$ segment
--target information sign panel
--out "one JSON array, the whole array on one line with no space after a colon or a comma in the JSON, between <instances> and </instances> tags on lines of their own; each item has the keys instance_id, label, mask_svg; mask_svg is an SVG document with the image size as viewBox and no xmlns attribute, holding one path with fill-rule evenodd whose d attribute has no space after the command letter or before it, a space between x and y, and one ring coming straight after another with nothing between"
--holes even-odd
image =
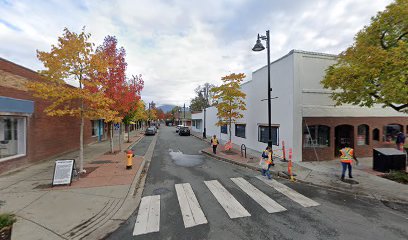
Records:
<instances>
[{"instance_id":1,"label":"information sign panel","mask_svg":"<svg viewBox=\"0 0 408 240\"><path fill-rule=\"evenodd\" d=\"M53 186L58 185L60 185L71 184L72 180L72 175L75 164L75 160L71 159L72 160L56 160L55 163L53 180L52 184Z\"/></svg>"}]
</instances>

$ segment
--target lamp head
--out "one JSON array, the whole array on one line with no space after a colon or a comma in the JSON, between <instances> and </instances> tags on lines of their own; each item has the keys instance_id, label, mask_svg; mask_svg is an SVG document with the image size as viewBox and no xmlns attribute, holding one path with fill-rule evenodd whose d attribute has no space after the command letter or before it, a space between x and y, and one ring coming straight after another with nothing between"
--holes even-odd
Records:
<instances>
[{"instance_id":1,"label":"lamp head","mask_svg":"<svg viewBox=\"0 0 408 240\"><path fill-rule=\"evenodd\" d=\"M259 35L258 33L258 38L256 42L256 43L252 49L254 51L261 51L265 49L265 48L261 42Z\"/></svg>"}]
</instances>

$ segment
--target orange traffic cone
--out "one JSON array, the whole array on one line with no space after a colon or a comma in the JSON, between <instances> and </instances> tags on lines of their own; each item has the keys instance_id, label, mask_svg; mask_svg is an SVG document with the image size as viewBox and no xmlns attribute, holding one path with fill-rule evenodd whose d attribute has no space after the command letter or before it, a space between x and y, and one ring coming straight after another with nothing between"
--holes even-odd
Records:
<instances>
[{"instance_id":1,"label":"orange traffic cone","mask_svg":"<svg viewBox=\"0 0 408 240\"><path fill-rule=\"evenodd\" d=\"M293 175L292 170L292 148L290 148L289 151L289 158L288 169L288 173L290 177L290 181L294 182L295 181L296 181Z\"/></svg>"}]
</instances>

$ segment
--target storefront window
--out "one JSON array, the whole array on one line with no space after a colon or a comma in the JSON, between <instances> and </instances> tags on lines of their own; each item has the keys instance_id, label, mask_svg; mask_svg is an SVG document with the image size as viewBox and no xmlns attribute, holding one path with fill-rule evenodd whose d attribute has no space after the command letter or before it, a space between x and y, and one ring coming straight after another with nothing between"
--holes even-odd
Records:
<instances>
[{"instance_id":1,"label":"storefront window","mask_svg":"<svg viewBox=\"0 0 408 240\"><path fill-rule=\"evenodd\" d=\"M357 143L357 145L368 145L369 143L369 129L368 125L364 124L358 126Z\"/></svg>"},{"instance_id":2,"label":"storefront window","mask_svg":"<svg viewBox=\"0 0 408 240\"><path fill-rule=\"evenodd\" d=\"M98 133L98 126L99 128L98 120L91 120L92 126L92 136L96 136Z\"/></svg>"},{"instance_id":3,"label":"storefront window","mask_svg":"<svg viewBox=\"0 0 408 240\"><path fill-rule=\"evenodd\" d=\"M246 137L245 133L246 127L246 125L242 124L236 124L235 127L235 136L239 137L244 138Z\"/></svg>"},{"instance_id":4,"label":"storefront window","mask_svg":"<svg viewBox=\"0 0 408 240\"><path fill-rule=\"evenodd\" d=\"M388 143L395 142L396 138L398 133L402 131L402 126L397 124L389 124L391 125L384 126L384 133L383 138L385 142L390 142Z\"/></svg>"},{"instance_id":5,"label":"storefront window","mask_svg":"<svg viewBox=\"0 0 408 240\"><path fill-rule=\"evenodd\" d=\"M221 125L221 133L226 134L228 134L228 129L227 131L228 127L227 125L223 125L222 127Z\"/></svg>"},{"instance_id":6,"label":"storefront window","mask_svg":"<svg viewBox=\"0 0 408 240\"><path fill-rule=\"evenodd\" d=\"M303 145L305 148L312 147L328 147L330 144L330 127L323 125L312 125L310 126L304 126L303 133L304 141Z\"/></svg>"},{"instance_id":7,"label":"storefront window","mask_svg":"<svg viewBox=\"0 0 408 240\"><path fill-rule=\"evenodd\" d=\"M268 143L269 135L269 130L268 126L259 126L258 131L258 140L259 142ZM272 134L271 138L273 146L274 145L279 146L279 127L272 126L271 129Z\"/></svg>"},{"instance_id":8,"label":"storefront window","mask_svg":"<svg viewBox=\"0 0 408 240\"><path fill-rule=\"evenodd\" d=\"M25 155L26 151L26 118L22 117L0 116L0 161L3 159L18 155Z\"/></svg>"}]
</instances>

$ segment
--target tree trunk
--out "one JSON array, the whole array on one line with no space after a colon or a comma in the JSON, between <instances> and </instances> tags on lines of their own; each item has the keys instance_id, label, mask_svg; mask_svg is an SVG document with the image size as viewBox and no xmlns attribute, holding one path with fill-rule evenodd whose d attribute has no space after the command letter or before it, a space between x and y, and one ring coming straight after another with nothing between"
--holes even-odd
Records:
<instances>
[{"instance_id":1,"label":"tree trunk","mask_svg":"<svg viewBox=\"0 0 408 240\"><path fill-rule=\"evenodd\" d=\"M231 130L232 121L230 117L229 126L229 141L231 142L232 135Z\"/></svg>"},{"instance_id":2,"label":"tree trunk","mask_svg":"<svg viewBox=\"0 0 408 240\"><path fill-rule=\"evenodd\" d=\"M128 131L127 129L128 133L128 141L127 141L129 144L130 140L130 125L128 124L126 124Z\"/></svg>"},{"instance_id":3,"label":"tree trunk","mask_svg":"<svg viewBox=\"0 0 408 240\"><path fill-rule=\"evenodd\" d=\"M113 122L110 122L109 124L110 128L109 126L110 132L110 143L111 153L114 153L113 137Z\"/></svg>"},{"instance_id":4,"label":"tree trunk","mask_svg":"<svg viewBox=\"0 0 408 240\"><path fill-rule=\"evenodd\" d=\"M84 152L83 134L84 123L83 110L81 110L81 115L80 132L80 143L79 160L79 171L80 173L84 172L83 166Z\"/></svg>"},{"instance_id":5,"label":"tree trunk","mask_svg":"<svg viewBox=\"0 0 408 240\"><path fill-rule=\"evenodd\" d=\"M121 137L122 127L122 123L119 123L119 135L118 133L119 139L119 143L118 141L119 146L119 150L121 153L122 149L121 142L122 142L121 139L122 141Z\"/></svg>"}]
</instances>

